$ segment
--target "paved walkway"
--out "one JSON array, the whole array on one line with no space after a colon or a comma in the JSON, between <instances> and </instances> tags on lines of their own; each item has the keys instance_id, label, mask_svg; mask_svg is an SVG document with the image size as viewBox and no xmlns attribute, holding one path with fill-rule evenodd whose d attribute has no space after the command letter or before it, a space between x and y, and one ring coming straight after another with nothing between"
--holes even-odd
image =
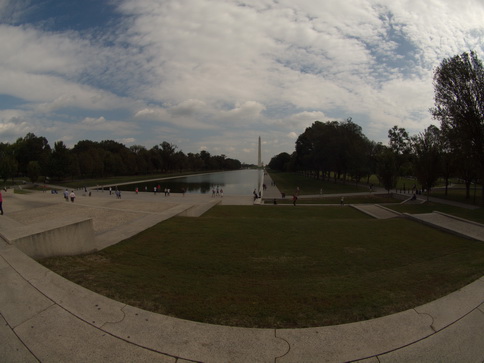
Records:
<instances>
[{"instance_id":1,"label":"paved walkway","mask_svg":"<svg viewBox=\"0 0 484 363\"><path fill-rule=\"evenodd\" d=\"M378 219L385 219L394 218L402 215L399 213L379 205L367 204L363 205L353 205L353 207L361 211L366 214Z\"/></svg>"},{"instance_id":2,"label":"paved walkway","mask_svg":"<svg viewBox=\"0 0 484 363\"><path fill-rule=\"evenodd\" d=\"M430 213L407 215L408 217L429 225L433 226L446 231L452 233L465 237L478 240L484 242L484 225L439 212Z\"/></svg>"},{"instance_id":3,"label":"paved walkway","mask_svg":"<svg viewBox=\"0 0 484 363\"><path fill-rule=\"evenodd\" d=\"M445 297L422 306L389 316L350 324L304 329L251 329L202 324L147 312L104 297L78 286L48 270L0 238L0 362L333 362L362 361L371 363L386 362L484 362L484 277ZM100 192L90 197L80 195L75 203L65 203L60 195L36 193L23 196L4 193L5 216L0 216L0 232L12 223L25 228L42 220L77 215L92 216L97 238L114 230L134 231L142 220L152 218L159 220L174 208L196 211L212 203L251 205L252 197L225 197L217 201L205 196L173 195L169 197L124 193L121 201Z\"/></svg>"}]
</instances>

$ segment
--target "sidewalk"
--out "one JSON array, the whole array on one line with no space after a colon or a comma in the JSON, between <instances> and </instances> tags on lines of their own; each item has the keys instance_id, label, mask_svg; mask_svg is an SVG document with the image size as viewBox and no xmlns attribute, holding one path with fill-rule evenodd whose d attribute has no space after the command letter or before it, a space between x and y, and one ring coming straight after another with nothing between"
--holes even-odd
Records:
<instances>
[{"instance_id":1,"label":"sidewalk","mask_svg":"<svg viewBox=\"0 0 484 363\"><path fill-rule=\"evenodd\" d=\"M39 264L11 245L0 239L0 362L257 362L338 362L355 361L376 362L483 362L484 355L484 277L445 297L422 306L389 316L350 324L304 329L250 329L203 324L151 313L101 296L62 278ZM34 219L40 210L45 212L43 217L66 215L68 211L83 213L97 211L98 232L116 228L126 222L125 205L131 205L130 213L158 214L161 203L172 203L176 200L159 199L155 204L147 195L145 201L134 195L125 196L127 203L104 196L79 198L74 205L47 195L32 197L30 206L28 197L18 198L14 204L11 196L7 195L5 206L9 213L16 213L17 223L26 223L25 218ZM193 205L207 202L206 198L174 196L180 204ZM246 197L233 202L251 204L251 197ZM111 227L116 219L120 224Z\"/></svg>"}]
</instances>

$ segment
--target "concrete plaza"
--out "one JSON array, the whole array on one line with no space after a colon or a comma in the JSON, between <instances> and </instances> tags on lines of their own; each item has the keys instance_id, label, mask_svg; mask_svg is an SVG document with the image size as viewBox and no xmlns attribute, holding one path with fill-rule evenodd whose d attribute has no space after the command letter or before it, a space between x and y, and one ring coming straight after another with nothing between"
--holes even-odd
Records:
<instances>
[{"instance_id":1,"label":"concrete plaza","mask_svg":"<svg viewBox=\"0 0 484 363\"><path fill-rule=\"evenodd\" d=\"M349 361L382 362L484 362L484 277L441 299L400 313L376 319L348 324L304 329L255 329L221 326L198 323L152 313L106 298L73 283L45 268L19 249L12 241L23 239L30 235L45 233L49 228L58 229L64 222L76 226L90 219L95 249L101 249L175 215L196 216L217 204L253 205L252 196L213 198L206 195L172 195L168 197L151 193L123 193L121 200L106 192L93 191L91 197L80 191L74 203L64 201L61 195L39 192L23 195L4 192L4 205L5 215L0 217L0 316L0 362L344 362ZM370 207L366 212L376 218L391 217L381 211ZM477 234L483 236L483 225L473 224ZM433 223L430 215L425 222ZM442 223L452 228L446 219Z\"/></svg>"}]
</instances>

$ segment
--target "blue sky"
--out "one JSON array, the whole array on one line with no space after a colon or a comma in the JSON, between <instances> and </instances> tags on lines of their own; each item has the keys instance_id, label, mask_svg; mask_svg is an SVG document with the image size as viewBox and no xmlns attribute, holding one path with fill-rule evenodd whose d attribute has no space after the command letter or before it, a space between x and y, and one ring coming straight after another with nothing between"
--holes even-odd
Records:
<instances>
[{"instance_id":1,"label":"blue sky","mask_svg":"<svg viewBox=\"0 0 484 363\"><path fill-rule=\"evenodd\" d=\"M257 142L261 135L264 163L280 152L293 152L297 136L315 121L344 120L351 117L371 140L387 143L387 131L394 125L405 128L414 135L434 123L428 111L433 105L433 72L443 59L473 49L484 61L484 2L480 0L344 0L253 0L0 0L0 142L12 142L30 132L47 138L52 146L59 139L71 148L80 140L116 140L128 146L141 145L150 148L164 141L171 142L186 153L205 151L253 163L257 162Z\"/></svg>"}]
</instances>

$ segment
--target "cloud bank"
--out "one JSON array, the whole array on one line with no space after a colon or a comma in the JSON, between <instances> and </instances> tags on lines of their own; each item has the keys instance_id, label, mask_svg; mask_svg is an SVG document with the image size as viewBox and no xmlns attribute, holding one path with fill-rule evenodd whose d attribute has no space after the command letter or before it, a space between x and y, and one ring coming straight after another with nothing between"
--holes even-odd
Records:
<instances>
[{"instance_id":1,"label":"cloud bank","mask_svg":"<svg viewBox=\"0 0 484 363\"><path fill-rule=\"evenodd\" d=\"M431 0L427 1L397 0L390 3L380 0L317 1L313 0L288 1L196 0L122 0L111 2L86 1L82 9L54 7L55 1L44 2L3 0L0 4L0 132L3 141L11 142L29 132L46 137L52 143L61 139L71 146L83 139L99 140L110 139L151 147L164 141L172 142L185 152L198 152L203 149L249 162L256 162L258 135L264 140L263 155L265 163L278 152L293 152L296 139L313 121L342 120L351 117L371 140L386 142L387 131L394 125L407 128L410 133L420 132L432 122L428 109L433 105L432 71L445 58L472 49L483 59L484 43L484 4L479 0ZM99 18L87 16L89 12L108 14Z\"/></svg>"}]
</instances>

